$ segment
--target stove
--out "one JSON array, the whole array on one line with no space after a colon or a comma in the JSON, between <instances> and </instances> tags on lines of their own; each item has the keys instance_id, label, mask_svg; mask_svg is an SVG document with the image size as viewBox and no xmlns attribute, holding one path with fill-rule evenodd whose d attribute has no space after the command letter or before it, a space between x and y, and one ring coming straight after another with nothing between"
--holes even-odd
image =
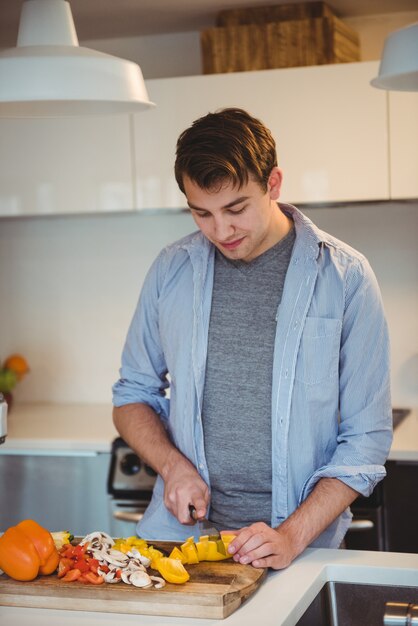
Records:
<instances>
[{"instance_id":1,"label":"stove","mask_svg":"<svg viewBox=\"0 0 418 626\"><path fill-rule=\"evenodd\" d=\"M122 438L117 438L112 442L111 459L107 483L107 489L111 510L111 523L113 536L127 536L135 534L135 526L142 517L151 499L153 489L157 475L154 470L145 463L128 445Z\"/></svg>"}]
</instances>

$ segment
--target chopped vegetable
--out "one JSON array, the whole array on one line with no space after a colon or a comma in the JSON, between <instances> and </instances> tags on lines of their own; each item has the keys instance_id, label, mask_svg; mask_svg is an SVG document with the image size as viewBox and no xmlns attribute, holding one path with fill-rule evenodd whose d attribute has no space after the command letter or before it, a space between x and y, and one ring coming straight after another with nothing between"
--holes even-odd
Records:
<instances>
[{"instance_id":1,"label":"chopped vegetable","mask_svg":"<svg viewBox=\"0 0 418 626\"><path fill-rule=\"evenodd\" d=\"M10 527L0 538L0 568L12 578L22 581L34 580L38 574L50 574L56 570L60 559L50 532L32 520L24 520L14 527Z\"/></svg>"},{"instance_id":2,"label":"chopped vegetable","mask_svg":"<svg viewBox=\"0 0 418 626\"><path fill-rule=\"evenodd\" d=\"M90 554L88 550L89 544L86 544L74 546L70 544L64 544L60 550L60 560L58 568L58 577L65 582L71 582L78 580L95 584L100 584L104 582L104 577L98 574L99 566L99 561Z\"/></svg>"},{"instance_id":3,"label":"chopped vegetable","mask_svg":"<svg viewBox=\"0 0 418 626\"><path fill-rule=\"evenodd\" d=\"M232 555L227 552L227 548L229 544L235 537L235 535L228 535L224 534L220 539L206 535L200 536L198 541L194 543L194 537L189 537L181 546L181 552L183 556L183 563L192 564L204 561L217 561L229 559ZM178 553L173 554L177 548L174 548L170 556L174 558L179 558Z\"/></svg>"},{"instance_id":4,"label":"chopped vegetable","mask_svg":"<svg viewBox=\"0 0 418 626\"><path fill-rule=\"evenodd\" d=\"M77 580L82 583L100 584L104 582L113 583L123 582L142 588L156 587L161 588L166 584L160 577L152 577L146 572L146 568L160 557L162 553L136 537L114 541L110 536L102 532L95 532L85 536L77 546L69 545L63 545L60 551L61 558L57 576L68 583ZM141 547L142 553L133 545ZM117 549L116 545L125 550Z\"/></svg>"},{"instance_id":5,"label":"chopped vegetable","mask_svg":"<svg viewBox=\"0 0 418 626\"><path fill-rule=\"evenodd\" d=\"M168 557L141 538L135 536L113 540L110 536L102 532L93 532L83 538L78 545L64 544L60 550L60 562L57 576L68 583L78 579L79 582L96 584L122 582L146 589L151 587L160 588L164 586L164 579L168 582L176 584L184 584L190 577L183 564L194 564L203 561L217 561L231 558L226 549L235 536L224 534L221 539L202 535L196 543L192 535L179 547L175 546ZM163 578L152 576L147 572L147 568L156 569Z\"/></svg>"},{"instance_id":6,"label":"chopped vegetable","mask_svg":"<svg viewBox=\"0 0 418 626\"><path fill-rule=\"evenodd\" d=\"M64 544L69 544L74 538L74 536L67 530L68 531L63 531L51 532L55 545L58 551Z\"/></svg>"},{"instance_id":7,"label":"chopped vegetable","mask_svg":"<svg viewBox=\"0 0 418 626\"><path fill-rule=\"evenodd\" d=\"M186 562L186 558L182 552L178 547L174 547L172 551L169 556L169 558L172 558L180 560L183 564L184 563Z\"/></svg>"},{"instance_id":8,"label":"chopped vegetable","mask_svg":"<svg viewBox=\"0 0 418 626\"><path fill-rule=\"evenodd\" d=\"M166 581L171 583L178 584L183 584L189 580L190 576L184 566L179 559L175 559L167 557L161 557L158 561L157 568L160 573Z\"/></svg>"},{"instance_id":9,"label":"chopped vegetable","mask_svg":"<svg viewBox=\"0 0 418 626\"><path fill-rule=\"evenodd\" d=\"M199 562L199 558L196 546L194 542L190 542L186 541L185 543L181 545L181 550L185 558L185 562L189 564L194 564Z\"/></svg>"}]
</instances>

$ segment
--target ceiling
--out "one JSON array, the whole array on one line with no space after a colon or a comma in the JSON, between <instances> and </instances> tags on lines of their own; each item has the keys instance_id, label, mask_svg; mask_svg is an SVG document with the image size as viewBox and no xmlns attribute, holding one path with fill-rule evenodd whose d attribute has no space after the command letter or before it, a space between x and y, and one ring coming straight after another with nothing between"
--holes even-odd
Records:
<instances>
[{"instance_id":1,"label":"ceiling","mask_svg":"<svg viewBox=\"0 0 418 626\"><path fill-rule=\"evenodd\" d=\"M301 0L121 0L70 0L71 7L79 40L104 39L115 37L196 31L215 25L216 13L222 9L296 3ZM417 0L329 0L328 3L341 18L364 15L417 10L418 6ZM0 48L14 46L16 42L21 5L23 0L0 0Z\"/></svg>"}]
</instances>

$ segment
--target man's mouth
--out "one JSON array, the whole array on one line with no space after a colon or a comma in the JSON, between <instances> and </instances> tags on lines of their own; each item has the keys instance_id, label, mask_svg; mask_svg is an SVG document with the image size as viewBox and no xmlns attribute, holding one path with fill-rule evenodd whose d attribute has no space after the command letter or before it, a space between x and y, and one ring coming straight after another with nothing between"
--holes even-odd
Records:
<instances>
[{"instance_id":1,"label":"man's mouth","mask_svg":"<svg viewBox=\"0 0 418 626\"><path fill-rule=\"evenodd\" d=\"M228 249L228 250L232 250L236 248L240 245L244 238L243 236L242 238L229 242L220 243L221 247Z\"/></svg>"}]
</instances>

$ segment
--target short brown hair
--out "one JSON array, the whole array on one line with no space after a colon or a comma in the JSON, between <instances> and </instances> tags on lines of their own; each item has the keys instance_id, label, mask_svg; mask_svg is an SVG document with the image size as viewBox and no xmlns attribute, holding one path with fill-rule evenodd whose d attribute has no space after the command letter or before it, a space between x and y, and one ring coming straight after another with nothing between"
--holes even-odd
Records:
<instances>
[{"instance_id":1,"label":"short brown hair","mask_svg":"<svg viewBox=\"0 0 418 626\"><path fill-rule=\"evenodd\" d=\"M182 132L177 141L175 168L175 176L180 189L184 193L183 177L186 176L203 189L213 190L227 181L240 188L248 182L250 175L266 191L269 176L273 167L277 165L276 145L271 133L262 122L240 108L225 108L197 119L190 127Z\"/></svg>"}]
</instances>

